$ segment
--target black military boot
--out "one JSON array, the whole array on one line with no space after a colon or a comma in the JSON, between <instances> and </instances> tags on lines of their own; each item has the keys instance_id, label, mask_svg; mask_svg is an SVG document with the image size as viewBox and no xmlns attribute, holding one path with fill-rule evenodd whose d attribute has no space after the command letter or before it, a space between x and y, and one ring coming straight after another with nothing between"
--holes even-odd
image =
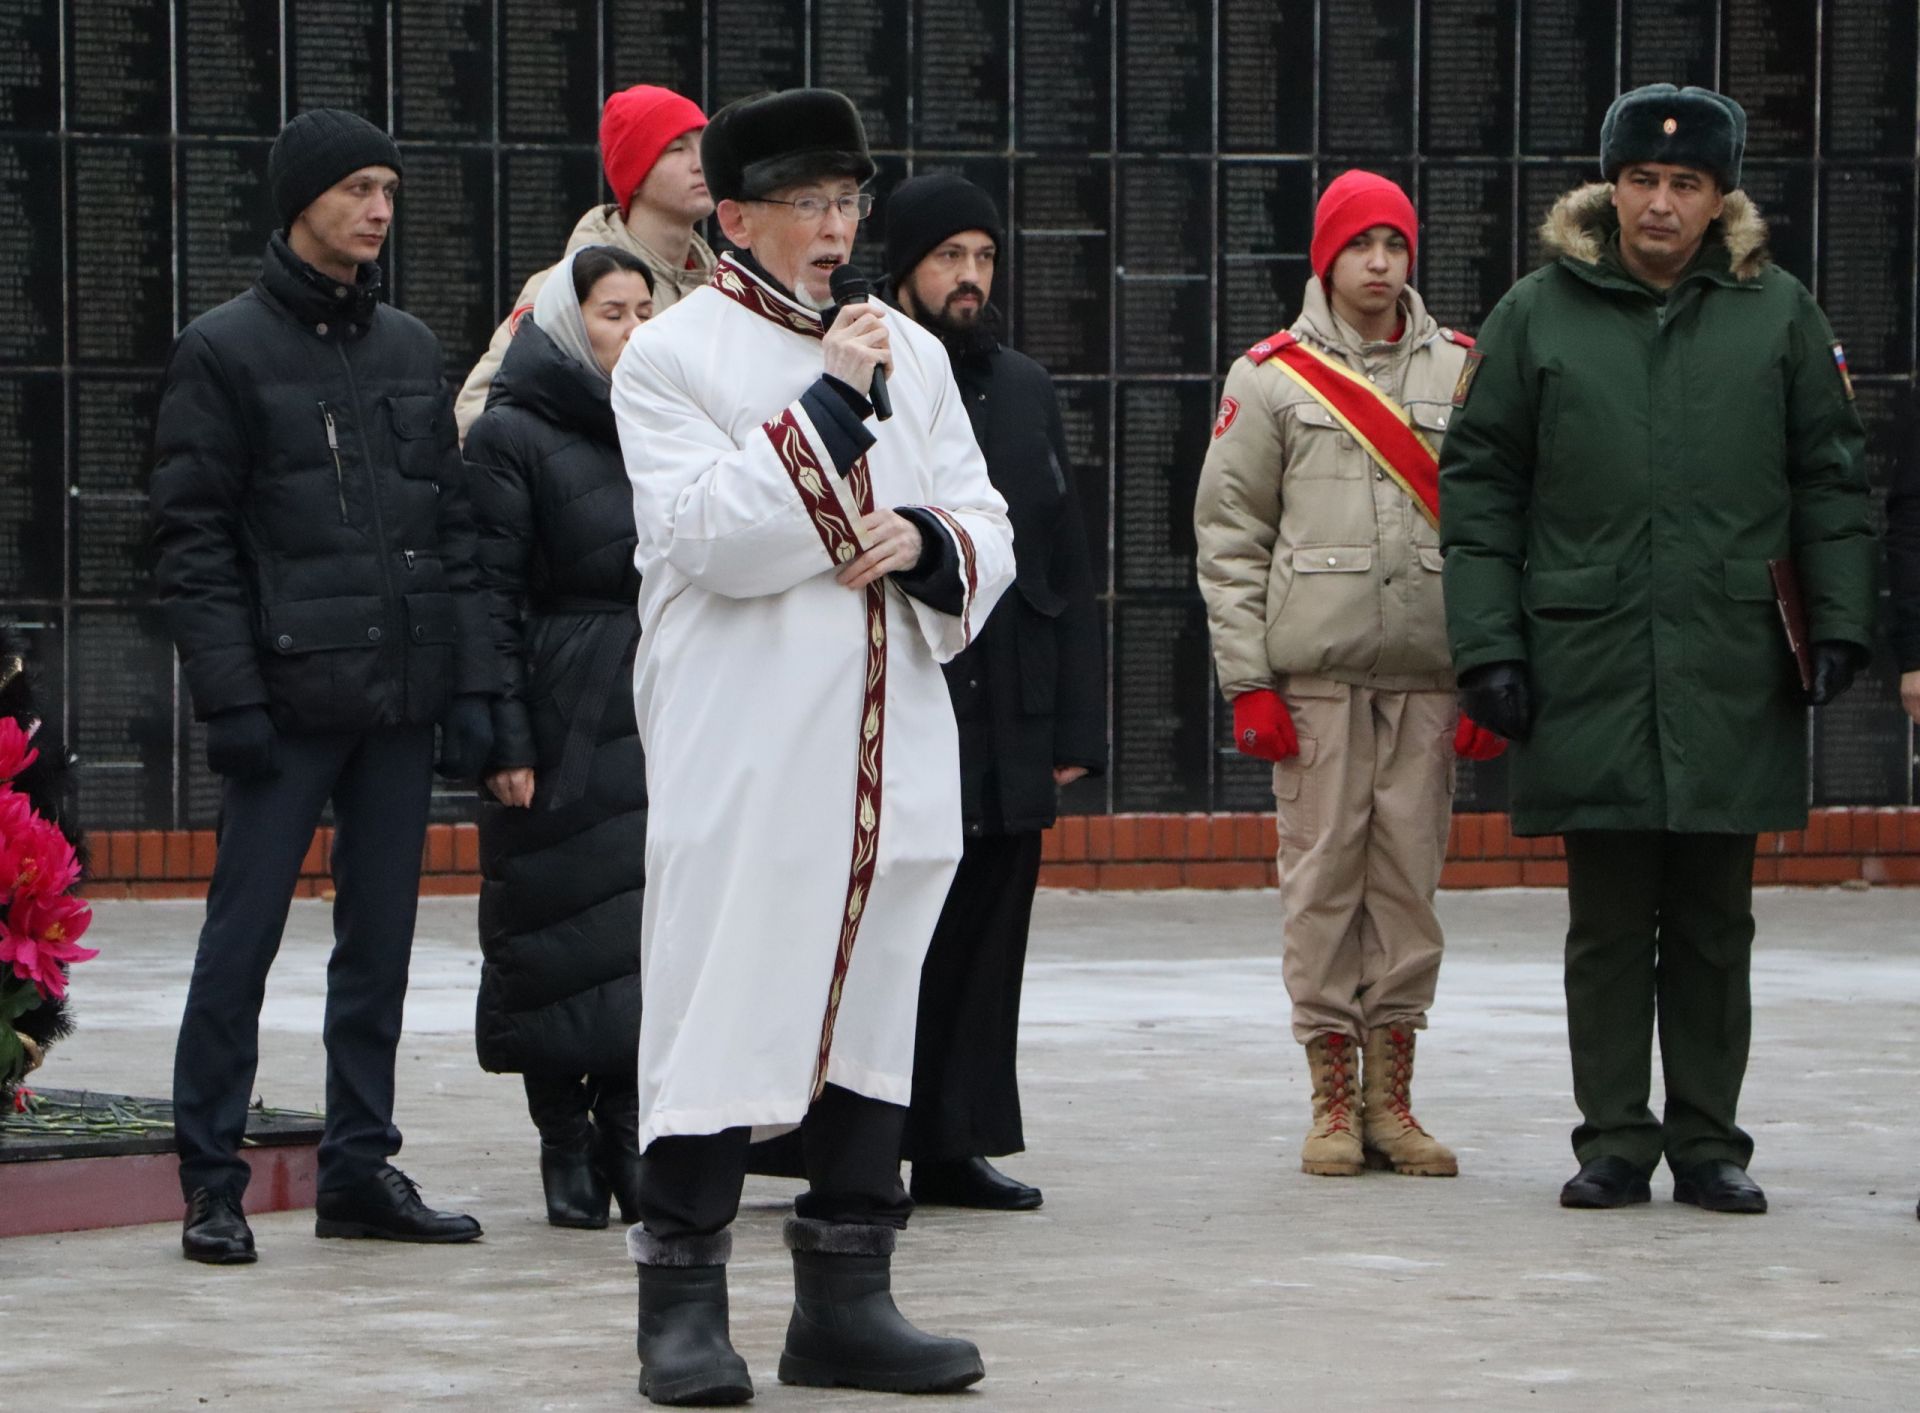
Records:
<instances>
[{"instance_id":1,"label":"black military boot","mask_svg":"<svg viewBox=\"0 0 1920 1413\"><path fill-rule=\"evenodd\" d=\"M254 1239L238 1198L226 1192L217 1192L203 1187L195 1190L189 1201L182 1232L183 1253L188 1259L209 1264L244 1264L256 1261Z\"/></svg>"},{"instance_id":2,"label":"black military boot","mask_svg":"<svg viewBox=\"0 0 1920 1413\"><path fill-rule=\"evenodd\" d=\"M732 1244L728 1230L709 1236L657 1238L636 1225L628 1233L628 1247L638 1271L637 1351L642 1365L638 1389L657 1405L708 1406L740 1404L752 1399L754 1391L746 1363L731 1345L726 1270Z\"/></svg>"},{"instance_id":3,"label":"black military boot","mask_svg":"<svg viewBox=\"0 0 1920 1413\"><path fill-rule=\"evenodd\" d=\"M609 1224L609 1191L596 1166L594 1148L589 1139L570 1146L558 1146L542 1141L540 1145L540 1170L549 1223L557 1227L594 1230L605 1229Z\"/></svg>"},{"instance_id":4,"label":"black military boot","mask_svg":"<svg viewBox=\"0 0 1920 1413\"><path fill-rule=\"evenodd\" d=\"M897 1234L892 1227L828 1223L790 1216L783 1227L795 1271L795 1301L778 1370L780 1382L817 1387L847 1387L899 1393L943 1393L965 1388L985 1376L978 1348L968 1340L927 1335L908 1322L897 1309L890 1294L890 1262Z\"/></svg>"},{"instance_id":5,"label":"black military boot","mask_svg":"<svg viewBox=\"0 0 1920 1413\"><path fill-rule=\"evenodd\" d=\"M630 1082L618 1091L601 1093L593 1105L593 1162L598 1181L617 1203L622 1222L630 1226L639 1223L640 1152L638 1146L638 1093Z\"/></svg>"}]
</instances>

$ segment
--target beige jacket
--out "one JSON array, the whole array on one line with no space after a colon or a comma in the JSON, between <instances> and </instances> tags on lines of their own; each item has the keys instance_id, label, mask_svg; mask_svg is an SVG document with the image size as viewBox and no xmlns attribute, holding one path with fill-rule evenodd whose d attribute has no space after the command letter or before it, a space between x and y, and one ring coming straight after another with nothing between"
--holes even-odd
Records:
<instances>
[{"instance_id":1,"label":"beige jacket","mask_svg":"<svg viewBox=\"0 0 1920 1413\"><path fill-rule=\"evenodd\" d=\"M1195 510L1199 586L1206 603L1219 683L1228 699L1258 688L1284 689L1288 675L1314 676L1386 690L1438 690L1452 687L1443 605L1439 536L1413 501L1315 399L1271 362L1255 364L1242 357L1229 370L1220 417L1201 474ZM1438 451L1449 418L1452 394L1466 356L1466 340L1438 326L1411 287L1403 296L1406 330L1396 342L1366 344L1334 314L1319 279L1310 279L1294 336L1365 374L1399 402Z\"/></svg>"},{"instance_id":2,"label":"beige jacket","mask_svg":"<svg viewBox=\"0 0 1920 1413\"><path fill-rule=\"evenodd\" d=\"M714 268L715 254L696 232L692 239L691 266L674 269L628 230L617 205L596 206L584 214L569 237L563 256L588 245L608 245L623 249L643 260L653 277L654 313L659 314L686 294L708 282ZM527 280L507 318L497 328L488 347L464 383L455 403L456 424L461 441L484 409L489 390L518 322L530 309L539 290L559 263L537 272Z\"/></svg>"}]
</instances>

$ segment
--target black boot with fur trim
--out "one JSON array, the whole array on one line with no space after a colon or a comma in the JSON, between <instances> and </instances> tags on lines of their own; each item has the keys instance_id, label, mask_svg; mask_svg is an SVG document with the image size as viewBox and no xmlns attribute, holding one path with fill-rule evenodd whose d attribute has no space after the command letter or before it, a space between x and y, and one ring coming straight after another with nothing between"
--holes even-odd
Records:
<instances>
[{"instance_id":1,"label":"black boot with fur trim","mask_svg":"<svg viewBox=\"0 0 1920 1413\"><path fill-rule=\"evenodd\" d=\"M638 1305L637 1350L642 1366L638 1389L655 1404L674 1406L718 1406L745 1403L755 1394L747 1365L730 1343L726 1264L733 1248L730 1231L707 1236L656 1238L637 1225L628 1232L628 1249L638 1269Z\"/></svg>"},{"instance_id":2,"label":"black boot with fur trim","mask_svg":"<svg viewBox=\"0 0 1920 1413\"><path fill-rule=\"evenodd\" d=\"M890 1262L897 1234L891 1227L828 1223L789 1216L783 1229L795 1269L795 1302L778 1371L782 1383L821 1387L847 1387L898 1393L945 1393L965 1388L985 1376L978 1348L968 1340L927 1335L908 1322L897 1309L890 1294Z\"/></svg>"}]
</instances>

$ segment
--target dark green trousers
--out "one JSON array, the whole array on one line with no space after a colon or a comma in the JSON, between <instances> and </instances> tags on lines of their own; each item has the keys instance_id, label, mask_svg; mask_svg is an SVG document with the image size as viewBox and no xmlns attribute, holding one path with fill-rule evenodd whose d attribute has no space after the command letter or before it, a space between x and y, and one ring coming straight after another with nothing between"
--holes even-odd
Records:
<instances>
[{"instance_id":1,"label":"dark green trousers","mask_svg":"<svg viewBox=\"0 0 1920 1413\"><path fill-rule=\"evenodd\" d=\"M1752 880L1756 836L1645 831L1585 831L1566 834L1570 922L1566 945L1565 984L1575 1100L1584 1119L1571 1136L1579 1162L1618 1155L1650 1175L1663 1155L1675 1171L1706 1160L1726 1158L1746 1167L1753 1142L1734 1122L1748 1055L1751 1024L1749 973L1753 935ZM1649 1106L1650 1052L1657 1025L1665 1088L1665 1114L1657 1121Z\"/></svg>"}]
</instances>

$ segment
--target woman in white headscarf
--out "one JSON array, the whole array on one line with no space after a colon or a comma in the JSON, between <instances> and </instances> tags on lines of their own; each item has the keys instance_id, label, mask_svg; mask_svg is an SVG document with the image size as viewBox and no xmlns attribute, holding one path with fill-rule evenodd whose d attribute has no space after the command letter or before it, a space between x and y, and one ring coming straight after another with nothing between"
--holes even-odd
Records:
<instances>
[{"instance_id":1,"label":"woman in white headscarf","mask_svg":"<svg viewBox=\"0 0 1920 1413\"><path fill-rule=\"evenodd\" d=\"M480 935L484 961L476 1018L477 1051L484 1069L523 1074L530 1113L540 1133L540 1166L549 1220L557 1226L604 1228L613 1196L626 1222L638 1221L635 1062L640 1004L639 950L647 796L630 683L637 634L632 501L609 404L610 372L632 330L652 314L651 276L639 259L617 248L593 245L574 252L545 283L514 337L464 450L479 533L480 580L488 602L502 694L495 706L496 747L484 781L494 800L482 813Z\"/></svg>"}]
</instances>

